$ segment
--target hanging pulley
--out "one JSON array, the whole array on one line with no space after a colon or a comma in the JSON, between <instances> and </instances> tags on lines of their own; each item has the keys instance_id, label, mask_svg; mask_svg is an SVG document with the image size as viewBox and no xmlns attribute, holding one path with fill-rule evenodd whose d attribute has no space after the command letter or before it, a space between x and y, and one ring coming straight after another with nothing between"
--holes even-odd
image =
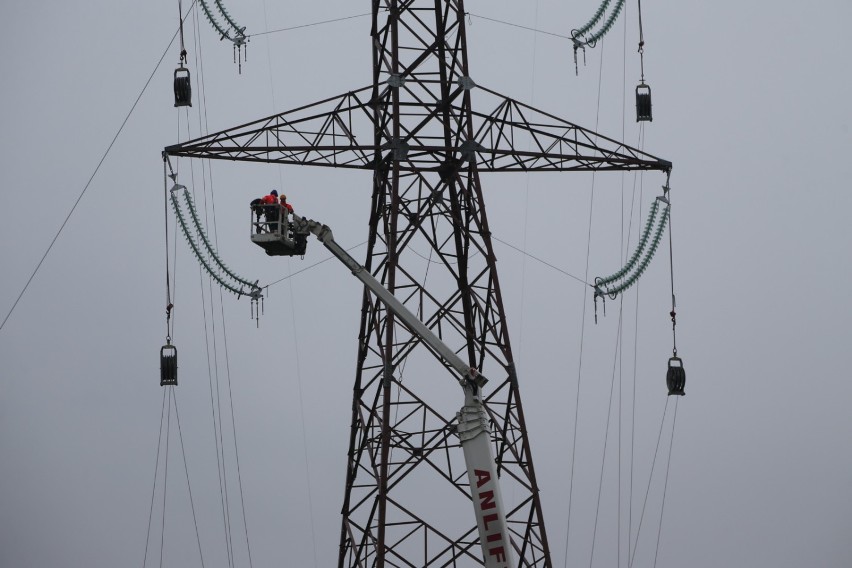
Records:
<instances>
[{"instance_id":1,"label":"hanging pulley","mask_svg":"<svg viewBox=\"0 0 852 568\"><path fill-rule=\"evenodd\" d=\"M652 121L651 87L642 81L636 88L636 122L647 121Z\"/></svg>"},{"instance_id":2,"label":"hanging pulley","mask_svg":"<svg viewBox=\"0 0 852 568\"><path fill-rule=\"evenodd\" d=\"M669 392L669 396L674 395L684 396L685 380L685 371L682 360L678 356L674 356L669 359L666 381Z\"/></svg>"},{"instance_id":3,"label":"hanging pulley","mask_svg":"<svg viewBox=\"0 0 852 568\"><path fill-rule=\"evenodd\" d=\"M178 3L179 12L180 52L180 61L179 66L174 73L174 91L175 101L174 106L177 107L191 106L191 85L189 69L185 67L187 60L187 53L184 42L182 6L180 0Z\"/></svg>"},{"instance_id":4,"label":"hanging pulley","mask_svg":"<svg viewBox=\"0 0 852 568\"><path fill-rule=\"evenodd\" d=\"M174 72L174 95L175 99L174 106L177 107L192 106L191 101L191 82L189 69L184 67L182 63Z\"/></svg>"},{"instance_id":5,"label":"hanging pulley","mask_svg":"<svg viewBox=\"0 0 852 568\"><path fill-rule=\"evenodd\" d=\"M161 348L160 355L160 369L161 373L160 382L161 386L177 386L177 349L169 341Z\"/></svg>"}]
</instances>

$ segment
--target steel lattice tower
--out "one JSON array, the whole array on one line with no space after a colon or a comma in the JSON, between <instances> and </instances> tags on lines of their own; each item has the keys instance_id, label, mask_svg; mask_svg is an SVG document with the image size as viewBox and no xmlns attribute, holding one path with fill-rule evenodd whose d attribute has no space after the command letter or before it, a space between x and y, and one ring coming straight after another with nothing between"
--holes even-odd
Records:
<instances>
[{"instance_id":1,"label":"steel lattice tower","mask_svg":"<svg viewBox=\"0 0 852 568\"><path fill-rule=\"evenodd\" d=\"M475 83L469 71L463 0L372 0L373 77L371 86L165 149L166 155L362 169L374 172L366 267L450 346L489 379L484 402L491 421L495 455L518 566L551 566L550 554L484 204L480 172L515 171L671 170L670 163L505 97ZM467 566L483 564L464 464L454 426L463 395L446 366L366 291L362 307L338 566ZM478 113L471 104L474 97L491 112Z\"/></svg>"}]
</instances>

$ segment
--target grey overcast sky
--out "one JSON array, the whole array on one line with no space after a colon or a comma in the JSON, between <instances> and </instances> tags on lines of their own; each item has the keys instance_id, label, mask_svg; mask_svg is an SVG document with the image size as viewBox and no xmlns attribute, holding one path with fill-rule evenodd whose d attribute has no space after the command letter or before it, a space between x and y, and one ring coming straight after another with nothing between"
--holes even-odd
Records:
<instances>
[{"instance_id":1,"label":"grey overcast sky","mask_svg":"<svg viewBox=\"0 0 852 568\"><path fill-rule=\"evenodd\" d=\"M680 399L656 566L674 568L852 566L852 382L849 370L852 271L849 186L852 114L852 2L704 1L643 2L646 77L653 89L654 121L645 127L644 149L674 162L672 212L679 349L687 370L687 397ZM179 47L173 45L105 162L0 336L0 568L143 566L164 390L159 385L158 354L165 337L165 261L161 148L188 137L185 115L172 108L171 79ZM337 554L361 290L344 269L329 261L271 287L258 329L245 301L210 293L183 241L177 241L175 335L181 366L176 398L205 567L228 567L211 411L211 381L231 386L247 527L239 507L229 410L224 431L235 564L248 566L247 531L254 566L331 566ZM619 321L617 301L595 326L582 284L498 242L498 263L554 562L558 566L627 566L627 549L636 541L636 566L654 566L662 498L661 471L655 472L640 535L637 528L666 398L664 376L671 350L667 246L653 263L636 293L624 297L624 351L616 370L625 400L618 445L618 400L614 401L599 510L597 500ZM0 316L6 315L97 164L175 31L176 0L59 2L2 2L5 28L0 37ZM468 0L471 73L477 83L614 138L638 145L632 93L638 78L636 1L575 75L570 41L476 17L481 16L566 35L596 11L598 2ZM239 75L229 46L203 21L186 25L190 66L196 83L188 135L218 130L367 85L372 77L368 17L255 37ZM615 173L596 176L594 209L589 230L591 178L583 174L484 175L483 184L494 236L582 278L589 239L589 276L617 270L636 177ZM304 260L271 260L248 242L248 200L282 186L297 209L332 226L339 241L349 247L366 240L370 174L299 168L180 162L181 180L203 190L222 256L239 273L267 284L329 256L314 241ZM166 514L162 516L162 465L146 566L159 565L162 518L166 519L163 566L201 566L180 447L172 421ZM251 33L369 12L370 2L225 1L231 14ZM629 494L629 410L635 345L637 387L633 494ZM567 506L578 375L582 386L570 534ZM646 208L664 180L658 173L640 179ZM668 454L670 406L658 466Z\"/></svg>"}]
</instances>

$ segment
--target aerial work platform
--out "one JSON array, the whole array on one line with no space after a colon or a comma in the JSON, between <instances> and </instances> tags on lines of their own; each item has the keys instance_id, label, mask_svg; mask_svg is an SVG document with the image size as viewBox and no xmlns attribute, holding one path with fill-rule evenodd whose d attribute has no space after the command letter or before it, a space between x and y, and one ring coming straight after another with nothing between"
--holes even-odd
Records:
<instances>
[{"instance_id":1,"label":"aerial work platform","mask_svg":"<svg viewBox=\"0 0 852 568\"><path fill-rule=\"evenodd\" d=\"M263 248L267 255L274 256L302 256L306 253L307 235L294 233L287 209L279 205L251 204L251 242Z\"/></svg>"}]
</instances>

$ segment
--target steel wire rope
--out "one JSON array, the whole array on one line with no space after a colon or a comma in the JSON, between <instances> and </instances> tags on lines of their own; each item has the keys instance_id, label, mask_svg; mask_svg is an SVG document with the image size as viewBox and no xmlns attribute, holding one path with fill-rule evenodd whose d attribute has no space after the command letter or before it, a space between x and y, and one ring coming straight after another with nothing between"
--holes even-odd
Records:
<instances>
[{"instance_id":1,"label":"steel wire rope","mask_svg":"<svg viewBox=\"0 0 852 568\"><path fill-rule=\"evenodd\" d=\"M573 496L575 461L581 386L585 331L588 291L589 287L584 287L583 306L581 322L581 333L577 379L577 392L574 413L574 422L569 485L568 518L565 543L565 567L567 568L568 559L571 515ZM592 172L592 178L590 192L590 200L585 273L584 280L588 280L593 219L596 172ZM600 103L604 55L602 50L599 67L599 76L596 107L595 130L597 132L600 116ZM595 135L595 144L597 141L597 135Z\"/></svg>"},{"instance_id":2,"label":"steel wire rope","mask_svg":"<svg viewBox=\"0 0 852 568\"><path fill-rule=\"evenodd\" d=\"M642 524L644 520L645 513L654 473L664 426L670 397L666 397L666 402L660 424L660 429L651 468L649 475L648 484L645 495L635 538L633 542L633 549L628 564L628 568L632 568L638 546L639 537L641 533Z\"/></svg>"},{"instance_id":3,"label":"steel wire rope","mask_svg":"<svg viewBox=\"0 0 852 568\"><path fill-rule=\"evenodd\" d=\"M172 271L172 289L173 291L172 300L173 305L177 298L177 243L178 239L174 238L172 244L173 248ZM174 335L174 331L176 323L176 313L173 308L172 321L172 332ZM177 221L175 218L175 224L172 233L177 234Z\"/></svg>"},{"instance_id":4,"label":"steel wire rope","mask_svg":"<svg viewBox=\"0 0 852 568\"><path fill-rule=\"evenodd\" d=\"M630 464L630 468L628 498L628 505L627 558L629 559L632 552L631 541L633 517L634 487L635 455L635 434L636 412L636 396L638 349L638 328L640 301L640 284L637 283L636 292L634 326L633 362L632 377L631 415Z\"/></svg>"},{"instance_id":5,"label":"steel wire rope","mask_svg":"<svg viewBox=\"0 0 852 568\"><path fill-rule=\"evenodd\" d=\"M165 437L166 441L164 465L163 498L161 533L160 552L160 568L162 568L163 564L165 533L166 505L167 501L168 471L169 446L170 436L171 399L171 396L168 396L167 424ZM168 391L174 387L166 385L165 389Z\"/></svg>"},{"instance_id":6,"label":"steel wire rope","mask_svg":"<svg viewBox=\"0 0 852 568\"><path fill-rule=\"evenodd\" d=\"M676 397L669 452L663 492L660 519L659 523L654 563L654 568L656 568L660 542L667 489L673 445L677 415L678 401ZM670 263L671 291L672 299L672 310L671 314L672 320L673 346L673 355L677 357L676 336L676 313L675 315L676 303L674 289L673 247L672 227L670 220L669 225ZM668 188L668 181L666 185Z\"/></svg>"},{"instance_id":7,"label":"steel wire rope","mask_svg":"<svg viewBox=\"0 0 852 568\"><path fill-rule=\"evenodd\" d=\"M311 483L312 476L310 471L305 413L304 408L304 399L299 352L298 335L296 324L295 304L292 284L288 279L292 276L290 259L287 258L286 263L288 274L283 280L288 280L288 288L290 302L291 324L295 356L296 375L299 397L300 424L305 470L312 545L312 552L315 568L318 566L315 520ZM273 110L277 107L272 68L272 59L269 38L266 38L267 64L269 73L270 93ZM266 1L262 0L264 15L264 25L268 30L268 15ZM283 181L282 168L278 168L279 186L283 190Z\"/></svg>"},{"instance_id":8,"label":"steel wire rope","mask_svg":"<svg viewBox=\"0 0 852 568\"><path fill-rule=\"evenodd\" d=\"M230 514L230 503L227 478L227 462L225 456L224 431L222 421L221 394L220 388L218 347L212 285L212 281L208 278L208 286L210 298L210 314L213 339L213 374L215 378L215 403L219 413L214 413L214 435L216 435L218 425L217 450L217 461L221 468L220 484L224 487L223 517L226 536L226 547L230 566L235 566L232 524ZM196 10L195 14L196 34L196 63L199 73L201 100L198 111L199 135L206 135L209 131L207 115L205 75L203 65L203 50L201 44L200 26L198 24L198 14ZM205 161L202 160L201 167L205 214L205 223L209 226L209 220L207 202L207 181L209 173L212 195L212 169L208 159L206 162L208 167L205 171ZM211 404L213 398L211 391Z\"/></svg>"},{"instance_id":9,"label":"steel wire rope","mask_svg":"<svg viewBox=\"0 0 852 568\"><path fill-rule=\"evenodd\" d=\"M522 259L519 320L518 325L518 353L513 355L514 361L509 362L515 367L516 372L523 356L524 322L527 275L527 256L523 254ZM529 172L525 172L524 204L523 211L523 228L522 247L526 250L529 230L528 222L529 208L530 176ZM533 35L530 81L530 104L535 104L535 91L536 69L538 35ZM535 1L534 25L538 26L539 8L539 0ZM516 494L516 484L511 484L511 502L515 502ZM533 143L532 139L527 139L527 153L531 148Z\"/></svg>"},{"instance_id":10,"label":"steel wire rope","mask_svg":"<svg viewBox=\"0 0 852 568\"><path fill-rule=\"evenodd\" d=\"M594 556L597 530L600 511L600 505L602 493L606 459L606 451L608 446L608 442L612 412L613 400L616 372L616 365L620 357L620 350L622 335L621 331L622 313L619 313L619 324L617 330L615 351L613 359L612 373L606 425L599 480L595 519L592 537L592 544L590 558L589 567L592 568Z\"/></svg>"},{"instance_id":11,"label":"steel wire rope","mask_svg":"<svg viewBox=\"0 0 852 568\"><path fill-rule=\"evenodd\" d=\"M630 465L630 478L628 524L628 560L631 556L632 552L631 538L632 534L634 490L635 446L636 400L636 394L638 359L638 331L640 300L640 288L641 282L637 282L636 289L634 331L632 382L633 390L632 394L631 425L631 437L630 446L631 450ZM638 220L642 215L642 202L644 195L644 172L634 172L634 185L633 192L635 196L637 178L639 183L639 205ZM644 123L640 123L637 146L640 150L644 151Z\"/></svg>"},{"instance_id":12,"label":"steel wire rope","mask_svg":"<svg viewBox=\"0 0 852 568\"><path fill-rule=\"evenodd\" d=\"M622 494L623 483L622 478L623 466L622 462L623 452L622 446L624 419L624 407L623 400L624 396L623 379L624 348L623 329L624 295L621 296L619 306L619 333L621 345L619 353L619 384L618 455L617 466L618 470L617 521L617 567L621 568L622 546L622 503L623 499ZM626 239L624 233L624 201L626 172L622 171L621 176L621 241L622 245L621 256L626 259L629 250L632 233L634 213L636 204L636 172L634 171L630 208L628 218ZM626 140L627 94L627 44L628 13L625 7L622 41L622 129L621 140ZM634 361L636 353L637 330L634 330ZM634 373L634 397L632 401L635 405L635 370ZM628 499L632 500L632 488L628 493ZM629 529L627 541L629 550ZM635 311L638 315L638 303ZM641 218L641 201L640 203L640 220ZM638 316L636 323L638 331Z\"/></svg>"},{"instance_id":13,"label":"steel wire rope","mask_svg":"<svg viewBox=\"0 0 852 568\"><path fill-rule=\"evenodd\" d=\"M637 0L638 10L639 39L639 44L638 51L640 55L641 83L645 84L644 83L644 38L642 19L641 0Z\"/></svg>"},{"instance_id":14,"label":"steel wire rope","mask_svg":"<svg viewBox=\"0 0 852 568\"><path fill-rule=\"evenodd\" d=\"M235 566L235 553L233 541L233 533L227 471L227 461L225 455L225 445L222 415L218 349L212 280L208 279L208 287L210 302L210 314L213 343L213 375L215 379L215 399L218 412L218 423L214 425L214 432L218 428L218 446L217 450L221 459L221 482L224 488L224 518L226 531L229 566ZM199 134L203 136L209 133L206 97L206 88L201 35L197 28L196 33L196 55L201 95L201 100L198 111ZM201 160L201 166L205 224L210 225L207 193L208 183L210 177L210 188L212 194L212 167L209 160ZM196 11L196 24L198 27L197 13Z\"/></svg>"},{"instance_id":15,"label":"steel wire rope","mask_svg":"<svg viewBox=\"0 0 852 568\"><path fill-rule=\"evenodd\" d=\"M672 431L666 470L660 516L655 554L654 563L654 568L656 568L658 556L662 528L669 475L673 446L676 425L679 397L675 399L675 406L672 424Z\"/></svg>"},{"instance_id":16,"label":"steel wire rope","mask_svg":"<svg viewBox=\"0 0 852 568\"><path fill-rule=\"evenodd\" d=\"M201 267L199 267L200 286L204 327L204 332L212 417L214 429L214 440L216 448L217 470L225 539L226 553L229 567L233 567L232 541L230 532L229 509L227 505L227 486L224 471L224 458L221 448L221 407L218 416L216 410L217 405L214 397L213 378L213 368L211 368L210 333L207 317L207 307L204 290L204 279ZM201 50L198 16L197 11L193 13L195 52L196 67L199 71L199 89L203 100L198 109L199 131L203 130L201 118L201 107L206 107L206 98L203 67L203 58ZM190 173L192 181L193 193L195 193L195 169L190 161ZM186 109L187 121L187 137L191 140L189 114L190 110ZM211 315L212 313L212 283L210 288ZM206 184L206 179L202 165L202 181ZM217 393L218 391L218 372L217 374Z\"/></svg>"},{"instance_id":17,"label":"steel wire rope","mask_svg":"<svg viewBox=\"0 0 852 568\"><path fill-rule=\"evenodd\" d=\"M219 288L219 302L226 370L226 378L228 389L228 397L230 409L235 461L237 469L237 478L247 551L250 568L253 567L245 508L244 492L241 477L241 471L232 391L228 343L227 338L227 327L224 309L223 290ZM219 250L218 229L216 218L212 165L207 159L208 173L210 184L210 201L212 212L212 223L215 249ZM218 261L223 270L230 276L245 284L251 285L255 291L259 288L255 284L250 284L246 281L238 278L222 263ZM207 120L206 89L201 89L205 95L203 104L204 112L204 128L205 134L209 132ZM227 19L229 19L224 9L217 0L217 4ZM217 359L217 394L218 392L218 357ZM206 216L206 190L205 192L205 218ZM221 406L220 408L220 434L221 430ZM202 227L199 226L200 234L203 235ZM227 501L227 479L226 481L226 503ZM199 57L202 57L199 43ZM209 249L211 243L205 242ZM216 352L214 334L214 353ZM189 192L184 194L189 198ZM224 453L224 440L222 452ZM223 459L223 469L225 463Z\"/></svg>"},{"instance_id":18,"label":"steel wire rope","mask_svg":"<svg viewBox=\"0 0 852 568\"><path fill-rule=\"evenodd\" d=\"M33 271L10 309L0 324L0 331L4 328L6 323L36 275L85 194L124 128L168 52L180 32L179 28L175 32L164 51L114 136L76 200ZM197 0L193 0L192 6L187 10L187 14L191 11Z\"/></svg>"},{"instance_id":19,"label":"steel wire rope","mask_svg":"<svg viewBox=\"0 0 852 568\"><path fill-rule=\"evenodd\" d=\"M592 551L590 561L590 568L593 564L594 552L603 484L606 456L606 451L609 433L616 367L618 363L619 371L619 401L618 424L618 454L617 465L618 469L617 530L617 566L620 566L621 550L621 489L622 485L621 476L622 465L621 467L622 409L623 394L622 387L623 337L623 320L624 298L622 295L619 306L619 316L613 365L606 431L599 483L595 521L592 542ZM632 231L633 209L635 202L635 176L634 180L634 194L631 204L631 209L627 234L627 243L625 243L624 232L624 212L623 207L624 177L622 173L622 194L621 205L622 209L621 222L622 235L620 240L621 248L619 255L626 255L629 248L630 235ZM625 98L623 95L622 106L622 139L625 133ZM624 89L626 84L624 82L622 91L626 93ZM624 67L626 66L626 55Z\"/></svg>"},{"instance_id":20,"label":"steel wire rope","mask_svg":"<svg viewBox=\"0 0 852 568\"><path fill-rule=\"evenodd\" d=\"M173 305L176 301L177 295L177 261L178 257L177 250L178 219L175 215L173 233L175 237L172 244L173 248L172 265L172 288L174 292L172 303ZM180 129L180 113L178 112L176 139L180 139L181 130ZM175 328L175 321L176 317L173 314L172 319L172 332ZM166 231L168 231L168 215L166 221ZM166 164L164 160L164 174L166 171ZM166 183L166 177L164 176L164 183ZM188 111L187 113L187 121L188 119ZM176 174L178 170L176 166Z\"/></svg>"},{"instance_id":21,"label":"steel wire rope","mask_svg":"<svg viewBox=\"0 0 852 568\"><path fill-rule=\"evenodd\" d=\"M670 215L669 217L668 227L670 251L670 271L671 287L672 309L671 313L672 321L673 347L673 355L677 356L676 335L676 300L674 288L674 277L673 254L673 230ZM666 185L668 186L668 180Z\"/></svg>"},{"instance_id":22,"label":"steel wire rope","mask_svg":"<svg viewBox=\"0 0 852 568\"><path fill-rule=\"evenodd\" d=\"M311 522L312 549L314 560L314 567L318 566L315 533L314 509L313 504L311 484L311 475L309 463L308 448L305 419L304 400L304 395L301 377L301 370L299 350L298 333L295 321L295 304L292 283L288 280L288 288L291 307L291 313L294 316L290 318L293 336L295 359L295 369L297 378L299 406L300 410L302 442L304 458L307 490L308 504Z\"/></svg>"},{"instance_id":23,"label":"steel wire rope","mask_svg":"<svg viewBox=\"0 0 852 568\"><path fill-rule=\"evenodd\" d=\"M241 470L239 457L238 440L234 408L227 333L227 327L224 309L223 289L219 288L219 302L226 370L226 377L231 418L232 434L234 441L234 451L240 500L249 566L253 567L245 507L244 492L241 477ZM218 226L216 220L215 200L214 196L212 167L208 160L209 173L213 231L215 247L219 249L218 234ZM206 122L206 104L205 106L205 124ZM209 130L206 124L204 130Z\"/></svg>"},{"instance_id":24,"label":"steel wire rope","mask_svg":"<svg viewBox=\"0 0 852 568\"><path fill-rule=\"evenodd\" d=\"M146 567L150 540L150 536L153 513L156 491L157 481L159 469L159 460L162 441L163 425L163 420L165 416L166 400L166 392L164 388L163 393L163 398L161 408L161 415L157 449L155 464L155 469L148 523L145 548L142 568Z\"/></svg>"},{"instance_id":25,"label":"steel wire rope","mask_svg":"<svg viewBox=\"0 0 852 568\"><path fill-rule=\"evenodd\" d=\"M196 513L192 494L185 449L179 417L178 405L176 395L173 388L171 388L171 396L174 403L176 420L179 434L179 438L183 460L187 484L188 491L195 530L198 547L202 568L204 568L204 562Z\"/></svg>"},{"instance_id":26,"label":"steel wire rope","mask_svg":"<svg viewBox=\"0 0 852 568\"><path fill-rule=\"evenodd\" d=\"M248 530L243 487L241 476L241 469L239 456L238 441L234 408L228 344L227 333L227 327L224 309L223 289L219 288L219 303L222 326L223 345L225 354L226 378L228 389L228 397L231 417L232 433L234 444L234 453L237 472L237 478L243 523L249 566L253 566ZM215 201L213 194L213 184L212 167L209 171L212 215L213 219L214 242L217 250L219 246L218 239L218 226L216 222ZM220 433L221 429L221 406L220 408ZM221 446L224 455L224 439ZM227 501L227 478L226 480L226 503ZM217 376L217 394L218 392L218 374ZM223 469L225 463L223 459Z\"/></svg>"},{"instance_id":27,"label":"steel wire rope","mask_svg":"<svg viewBox=\"0 0 852 568\"><path fill-rule=\"evenodd\" d=\"M623 407L623 317L624 299L622 295L619 305L619 340L621 347L619 354L619 395L617 461L617 567L621 568L621 556L622 540L621 536L622 518L622 449ZM622 109L621 140L626 140L626 73L627 57L626 53L627 45L627 13L625 12L622 43ZM629 243L632 226L632 206L626 242L624 232L624 200L626 172L621 171L621 194L621 221L620 225L621 233L620 241L621 245L620 256L624 256L629 248Z\"/></svg>"},{"instance_id":28,"label":"steel wire rope","mask_svg":"<svg viewBox=\"0 0 852 568\"><path fill-rule=\"evenodd\" d=\"M223 521L225 530L227 555L229 566L233 566L233 547L230 524L230 511L227 487L227 481L226 466L224 456L224 441L222 427L220 394L219 390L218 367L215 321L213 309L212 284L208 277L208 283L210 299L210 316L211 320L209 329L207 322L207 304L204 298L204 277L200 270L202 305L204 315L205 331L205 341L207 348L207 357L208 373L211 401L212 416L214 423L214 437L216 445L217 467L219 473L220 497L223 513ZM211 368L210 340L211 328L213 339L213 364ZM214 375L215 377L215 392L214 389Z\"/></svg>"},{"instance_id":29,"label":"steel wire rope","mask_svg":"<svg viewBox=\"0 0 852 568\"><path fill-rule=\"evenodd\" d=\"M237 477L240 500L249 564L250 568L253 566L251 552L249 534L245 509L245 503L240 464L234 407L229 357L229 353L227 337L227 329L225 320L224 305L221 288L219 292L220 298L220 316L222 319L223 335L223 339L225 354L226 374L228 389L228 395L230 406L232 433L234 440L234 450L237 473Z\"/></svg>"},{"instance_id":30,"label":"steel wire rope","mask_svg":"<svg viewBox=\"0 0 852 568\"><path fill-rule=\"evenodd\" d=\"M167 314L166 327L167 331L166 335L168 344L171 340L171 310L172 308L171 293L169 249L169 233L168 229L169 215L169 205L166 168L165 160L163 164L164 172L164 212L165 220L164 224L165 230L165 243L166 289L166 298Z\"/></svg>"},{"instance_id":31,"label":"steel wire rope","mask_svg":"<svg viewBox=\"0 0 852 568\"><path fill-rule=\"evenodd\" d=\"M523 339L525 304L525 297L527 274L527 257L522 255L521 288L520 292L521 300L518 329L519 328L518 350L521 357L523 353ZM525 181L522 248L526 249L529 229L528 223L529 207L530 173L524 172ZM536 65L538 36L536 33L533 37L530 82L530 104L535 105L535 91ZM536 0L535 6L534 25L538 26L539 4L539 0ZM527 153L531 150L533 142L532 139L527 139ZM512 363L518 364L518 355ZM513 491L515 487L513 483L512 487Z\"/></svg>"}]
</instances>

